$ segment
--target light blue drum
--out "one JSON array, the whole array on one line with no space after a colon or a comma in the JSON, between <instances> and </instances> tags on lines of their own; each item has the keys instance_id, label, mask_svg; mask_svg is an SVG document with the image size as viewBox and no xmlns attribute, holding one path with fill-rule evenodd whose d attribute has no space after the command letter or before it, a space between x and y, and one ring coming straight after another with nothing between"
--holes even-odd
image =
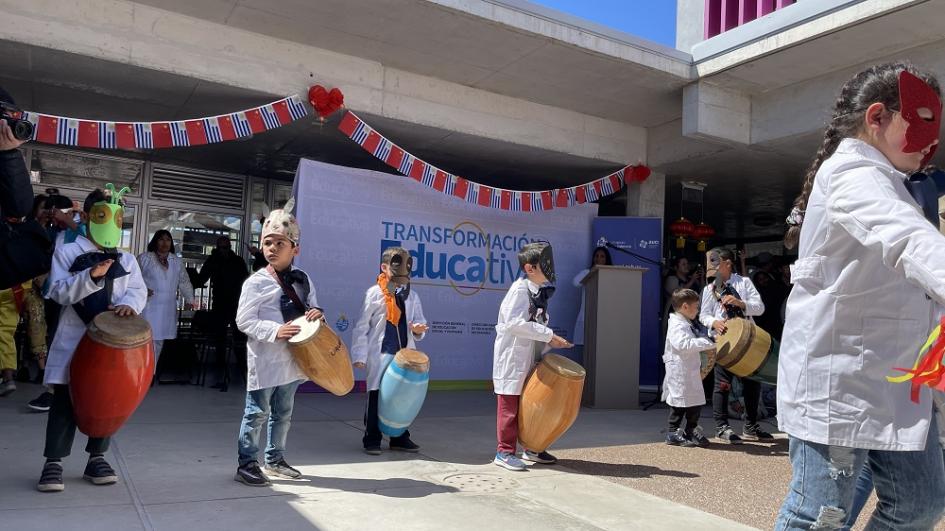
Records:
<instances>
[{"instance_id":1,"label":"light blue drum","mask_svg":"<svg viewBox=\"0 0 945 531\"><path fill-rule=\"evenodd\" d=\"M379 388L378 414L380 431L390 437L397 437L404 433L417 416L422 406L427 392L429 380L429 358L422 352L411 349L400 349L382 376Z\"/></svg>"}]
</instances>

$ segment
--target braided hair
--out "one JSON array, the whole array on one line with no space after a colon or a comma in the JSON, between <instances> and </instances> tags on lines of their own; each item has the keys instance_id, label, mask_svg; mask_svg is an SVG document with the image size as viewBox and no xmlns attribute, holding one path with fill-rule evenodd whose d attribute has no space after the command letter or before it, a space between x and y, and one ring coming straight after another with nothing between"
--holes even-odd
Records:
<instances>
[{"instance_id":1,"label":"braided hair","mask_svg":"<svg viewBox=\"0 0 945 531\"><path fill-rule=\"evenodd\" d=\"M794 201L791 214L788 218L789 227L784 238L784 246L789 249L796 247L800 236L800 229L814 183L814 179L822 163L834 153L842 139L850 137L857 137L861 132L866 111L873 103L881 103L890 111L900 111L900 100L898 78L901 71L907 71L922 79L941 95L941 90L938 82L932 74L918 70L909 62L892 62L872 66L857 74L844 84L834 105L831 117L827 124L822 143L806 172L802 184L801 192Z\"/></svg>"}]
</instances>

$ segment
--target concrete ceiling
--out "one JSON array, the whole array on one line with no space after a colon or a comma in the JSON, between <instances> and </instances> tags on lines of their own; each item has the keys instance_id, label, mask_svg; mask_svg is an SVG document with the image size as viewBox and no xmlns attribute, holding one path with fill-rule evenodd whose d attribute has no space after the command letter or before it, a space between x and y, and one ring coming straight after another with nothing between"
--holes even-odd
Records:
<instances>
[{"instance_id":1,"label":"concrete ceiling","mask_svg":"<svg viewBox=\"0 0 945 531\"><path fill-rule=\"evenodd\" d=\"M681 116L681 88L688 82L689 62L687 54L638 39L631 43L593 33L593 38L606 40L608 53L577 46L424 0L152 0L136 0L140 3L220 24L372 60L387 66L518 98L641 126L659 125ZM652 57L655 64L669 65L664 69L651 67L614 55L614 50ZM575 27L550 19L543 8L542 24L564 31ZM473 0L469 4L488 4Z\"/></svg>"},{"instance_id":2,"label":"concrete ceiling","mask_svg":"<svg viewBox=\"0 0 945 531\"><path fill-rule=\"evenodd\" d=\"M0 84L12 94L22 108L51 114L89 119L143 121L176 120L232 112L271 101L282 95L263 94L175 75L22 44L0 41ZM610 163L421 126L364 114L365 120L406 149L446 170L481 183L518 189L544 189L583 182L617 169ZM335 164L392 172L388 167L368 154L336 129L340 115L336 115L324 126L311 117L256 136L250 140L225 142L216 145L158 150L131 155L151 160L219 171L291 180L300 157L306 157Z\"/></svg>"}]
</instances>

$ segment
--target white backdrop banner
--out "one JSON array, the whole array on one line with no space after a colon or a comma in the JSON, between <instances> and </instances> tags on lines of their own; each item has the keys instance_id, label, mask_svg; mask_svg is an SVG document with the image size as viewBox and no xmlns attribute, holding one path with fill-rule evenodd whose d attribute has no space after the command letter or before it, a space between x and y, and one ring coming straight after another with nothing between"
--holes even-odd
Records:
<instances>
[{"instance_id":1,"label":"white backdrop banner","mask_svg":"<svg viewBox=\"0 0 945 531\"><path fill-rule=\"evenodd\" d=\"M502 298L519 273L517 250L528 241L547 240L553 245L558 280L556 292L550 304L551 325L560 336L573 338L573 327L580 305L581 289L570 282L590 261L590 230L597 206L592 204L536 213L511 212L477 206L428 188L409 178L371 171L301 160L295 177L296 211L302 233L297 266L306 271L312 278L327 319L350 347L365 291L377 281L381 253L387 246L403 246L415 257L410 288L418 294L431 331L417 347L431 357L431 378L438 380L491 380L494 328Z\"/></svg>"}]
</instances>

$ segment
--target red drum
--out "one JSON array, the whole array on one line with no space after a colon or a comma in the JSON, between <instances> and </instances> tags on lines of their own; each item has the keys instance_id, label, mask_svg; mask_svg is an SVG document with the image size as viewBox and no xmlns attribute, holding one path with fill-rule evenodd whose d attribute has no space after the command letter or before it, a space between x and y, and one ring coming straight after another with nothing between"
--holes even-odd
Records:
<instances>
[{"instance_id":1,"label":"red drum","mask_svg":"<svg viewBox=\"0 0 945 531\"><path fill-rule=\"evenodd\" d=\"M116 433L141 403L151 384L155 363L151 330L147 321L140 316L120 317L111 312L103 312L94 318L80 342L71 362L70 373L70 391L77 428L90 437L107 437Z\"/></svg>"}]
</instances>

